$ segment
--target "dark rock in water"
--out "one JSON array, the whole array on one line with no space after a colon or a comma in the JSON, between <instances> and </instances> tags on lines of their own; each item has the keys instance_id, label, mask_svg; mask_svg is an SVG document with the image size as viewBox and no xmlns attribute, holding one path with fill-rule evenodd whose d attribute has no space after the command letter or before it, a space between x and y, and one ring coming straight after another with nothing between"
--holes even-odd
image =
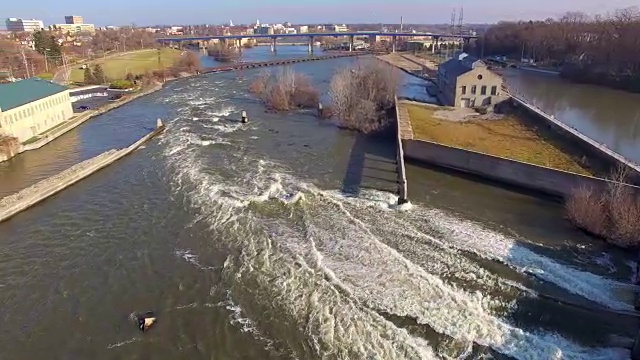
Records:
<instances>
[{"instance_id":1,"label":"dark rock in water","mask_svg":"<svg viewBox=\"0 0 640 360\"><path fill-rule=\"evenodd\" d=\"M144 332L148 330L156 321L156 317L154 313L155 312L150 311L143 314L138 314L137 317L137 324L139 329Z\"/></svg>"}]
</instances>

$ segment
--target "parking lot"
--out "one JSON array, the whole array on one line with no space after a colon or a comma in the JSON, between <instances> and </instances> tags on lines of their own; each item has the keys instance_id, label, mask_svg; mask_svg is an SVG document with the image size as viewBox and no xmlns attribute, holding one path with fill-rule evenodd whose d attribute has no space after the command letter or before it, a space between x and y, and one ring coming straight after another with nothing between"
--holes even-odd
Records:
<instances>
[{"instance_id":1,"label":"parking lot","mask_svg":"<svg viewBox=\"0 0 640 360\"><path fill-rule=\"evenodd\" d=\"M88 110L95 109L109 102L109 98L110 99L119 94L123 94L123 91L108 90L106 86L102 87L98 87L89 89L72 91L70 92L70 96L74 97L78 97L86 95L94 95L84 99L80 99L72 103L74 113L81 113ZM107 96L102 95L106 94Z\"/></svg>"}]
</instances>

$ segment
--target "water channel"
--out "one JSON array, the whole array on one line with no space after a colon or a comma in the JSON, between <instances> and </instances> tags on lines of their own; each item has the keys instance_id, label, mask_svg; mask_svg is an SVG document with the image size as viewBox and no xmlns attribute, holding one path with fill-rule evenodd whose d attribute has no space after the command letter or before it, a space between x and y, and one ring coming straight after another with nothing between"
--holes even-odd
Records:
<instances>
[{"instance_id":1,"label":"water channel","mask_svg":"<svg viewBox=\"0 0 640 360\"><path fill-rule=\"evenodd\" d=\"M500 359L620 359L628 357L628 350L608 347L611 337L632 338L638 320L596 309L632 310L631 290L627 284L634 272L631 257L580 234L563 221L561 205L531 195L420 166L408 164L411 206L396 207L393 142L362 137L315 118L309 111L270 115L246 90L259 69L236 73L214 74L176 81L162 90L92 120L40 150L24 154L0 166L0 197L109 148L127 146L154 126L156 118L166 119L168 131L139 151L0 226L0 358L129 359L167 358L174 359L428 359L489 356ZM357 60L337 59L292 65L295 70L307 73L320 90L326 93L332 72ZM140 333L131 321L130 313L153 310L159 314L159 322L149 333ZM406 79L411 96L427 96L416 79ZM245 51L258 59L270 56L266 47ZM238 123L238 112L245 109L252 119L249 124ZM538 297L538 293L561 299L568 305Z\"/></svg>"}]
</instances>

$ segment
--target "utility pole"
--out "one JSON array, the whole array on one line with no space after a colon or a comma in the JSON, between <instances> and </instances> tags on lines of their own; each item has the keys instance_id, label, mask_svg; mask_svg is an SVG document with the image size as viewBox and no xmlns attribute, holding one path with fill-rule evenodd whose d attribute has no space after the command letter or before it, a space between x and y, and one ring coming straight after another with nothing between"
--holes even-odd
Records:
<instances>
[{"instance_id":1,"label":"utility pole","mask_svg":"<svg viewBox=\"0 0 640 360\"><path fill-rule=\"evenodd\" d=\"M459 20L458 24L459 28L459 34L460 38L459 38L461 49L461 51L464 51L463 29L463 19L464 13L463 8L461 5L459 16Z\"/></svg>"},{"instance_id":2,"label":"utility pole","mask_svg":"<svg viewBox=\"0 0 640 360\"><path fill-rule=\"evenodd\" d=\"M69 83L69 72L66 55L63 53L62 52L63 69L64 79L64 83L67 84Z\"/></svg>"},{"instance_id":3,"label":"utility pole","mask_svg":"<svg viewBox=\"0 0 640 360\"><path fill-rule=\"evenodd\" d=\"M20 50L20 52L23 59L24 64L27 77L28 78L30 77L28 64L27 59L24 52L24 49L21 45Z\"/></svg>"},{"instance_id":4,"label":"utility pole","mask_svg":"<svg viewBox=\"0 0 640 360\"><path fill-rule=\"evenodd\" d=\"M457 12L455 6L452 11L450 25L450 32L452 36L455 36L455 32L456 18ZM450 53L453 50L447 43L447 58L450 58L454 55Z\"/></svg>"},{"instance_id":5,"label":"utility pole","mask_svg":"<svg viewBox=\"0 0 640 360\"><path fill-rule=\"evenodd\" d=\"M48 73L49 72L48 61L47 57L49 49L45 49L44 53L45 67L45 71Z\"/></svg>"},{"instance_id":6,"label":"utility pole","mask_svg":"<svg viewBox=\"0 0 640 360\"><path fill-rule=\"evenodd\" d=\"M157 54L159 67L162 73L162 80L163 84L166 80L165 79L165 73L161 59L161 49L159 46Z\"/></svg>"}]
</instances>

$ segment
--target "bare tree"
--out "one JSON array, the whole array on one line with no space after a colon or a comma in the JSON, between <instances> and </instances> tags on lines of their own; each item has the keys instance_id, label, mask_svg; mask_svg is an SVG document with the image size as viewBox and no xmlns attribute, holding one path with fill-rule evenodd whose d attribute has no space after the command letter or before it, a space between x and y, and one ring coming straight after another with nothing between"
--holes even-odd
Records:
<instances>
[{"instance_id":1,"label":"bare tree","mask_svg":"<svg viewBox=\"0 0 640 360\"><path fill-rule=\"evenodd\" d=\"M517 22L502 22L488 29L483 37L484 55L504 55L520 58L523 54L537 62L563 67L563 76L576 81L599 84L619 88L626 90L640 92L640 8L632 7L618 10L611 14L598 15L592 18L581 12L569 12L557 20ZM476 48L479 54L481 49Z\"/></svg>"},{"instance_id":2,"label":"bare tree","mask_svg":"<svg viewBox=\"0 0 640 360\"><path fill-rule=\"evenodd\" d=\"M351 68L344 68L340 70L333 76L330 86L330 93L333 110L338 119L339 123L342 127L367 133L378 131L385 127L389 122L387 111L393 107L400 77L395 69L376 60L359 63Z\"/></svg>"},{"instance_id":3,"label":"bare tree","mask_svg":"<svg viewBox=\"0 0 640 360\"><path fill-rule=\"evenodd\" d=\"M285 111L297 108L306 108L318 106L319 98L319 94L311 84L309 80L305 75L293 71L288 67L273 75L268 72L263 72L254 80L250 86L250 91L255 94L270 108L277 111Z\"/></svg>"}]
</instances>

